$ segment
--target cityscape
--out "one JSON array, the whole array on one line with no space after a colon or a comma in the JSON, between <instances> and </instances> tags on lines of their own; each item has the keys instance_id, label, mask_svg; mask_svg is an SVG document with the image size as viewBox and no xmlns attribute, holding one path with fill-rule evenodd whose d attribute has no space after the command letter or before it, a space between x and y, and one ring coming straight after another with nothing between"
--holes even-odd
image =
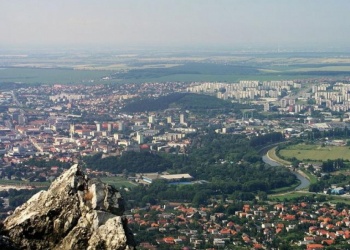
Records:
<instances>
[{"instance_id":1,"label":"cityscape","mask_svg":"<svg viewBox=\"0 0 350 250\"><path fill-rule=\"evenodd\" d=\"M343 250L350 249L350 90L349 1L310 0L306 1L207 0L175 1L156 0L122 1L63 0L57 1L14 0L0 2L0 250L7 250L125 250Z\"/></svg>"},{"instance_id":2,"label":"cityscape","mask_svg":"<svg viewBox=\"0 0 350 250\"><path fill-rule=\"evenodd\" d=\"M346 130L349 121L348 94L350 83L324 79L320 81L312 79L289 81L241 81L237 83L191 82L174 82L113 85L109 84L69 85L64 84L23 86L1 92L1 105L8 108L1 113L1 141L2 163L1 172L2 190L44 188L71 165L97 155L107 158L117 158L131 152L139 154L145 153L182 156L190 155L197 139L211 131L219 135L242 136L253 139L276 133L282 135L276 144L295 141L299 144L310 139L317 145L321 143L333 148L342 148L348 143L346 137L337 136L320 139L310 138L310 134ZM276 243L279 234L288 237L289 232L294 249L322 249L328 245L338 244L349 239L347 201L350 197L350 186L346 178L318 190L314 181L328 175L321 161L311 159L291 161L275 158L269 154L276 154L274 147L268 147L265 162L272 165L280 164L293 173L304 183L285 190L296 195L295 202L288 202L272 190L255 194L254 202L227 198L223 200L216 195L207 197L208 201L198 203L180 202L176 199L145 202L143 207L133 207L125 214L129 225L135 233L146 231L145 240L140 242L140 249L179 249L184 246L196 248L211 247L249 247L257 249L271 248ZM135 186L149 186L161 179L178 185L205 185L210 179L204 180L185 172L172 171L152 172L141 166L142 171L136 172L124 165L123 170L116 169L109 171L103 168L91 168L87 166L86 170L89 175L108 180L126 193ZM138 111L129 112L134 108L134 100L157 100L170 99L175 95L188 96L194 100L198 96L210 102L211 98L235 105L246 105L238 112L227 108L211 113L180 108L175 106L164 109L144 106ZM4 214L9 213L20 200L10 197L2 197ZM226 164L227 158L213 164ZM294 187L299 191L293 192Z\"/></svg>"}]
</instances>

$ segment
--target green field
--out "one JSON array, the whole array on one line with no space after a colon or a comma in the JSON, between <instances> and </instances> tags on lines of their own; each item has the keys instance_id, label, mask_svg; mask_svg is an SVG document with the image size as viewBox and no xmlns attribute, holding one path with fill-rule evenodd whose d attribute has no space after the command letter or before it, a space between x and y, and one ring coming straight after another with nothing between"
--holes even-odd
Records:
<instances>
[{"instance_id":1,"label":"green field","mask_svg":"<svg viewBox=\"0 0 350 250\"><path fill-rule=\"evenodd\" d=\"M93 83L132 83L155 82L177 81L190 82L198 81L223 82L237 82L241 80L257 80L261 81L280 80L306 79L324 76L344 76L350 70L350 66L346 64L338 66L331 66L327 64L323 64L319 67L309 67L309 65L296 65L288 67L276 67L266 64L263 69L261 65L257 65L253 63L250 66L237 63L237 65L231 65L208 63L192 63L178 64L141 64L136 67L122 64L118 65L113 64L99 67L91 67L78 65L75 67L71 65L60 68L30 67L26 66L20 67L16 67L0 68L0 82L38 83L47 84L62 83L60 84L82 83L86 84ZM111 77L114 79L102 80L103 77Z\"/></svg>"},{"instance_id":2,"label":"green field","mask_svg":"<svg viewBox=\"0 0 350 250\"><path fill-rule=\"evenodd\" d=\"M240 80L287 80L326 77L334 77L341 78L348 75L350 68L350 53L344 52L318 52L246 53L231 51L224 52L220 51L185 52L181 50L177 51L159 51L137 50L125 53L120 51L84 51L79 50L38 53L30 51L25 52L24 56L18 57L13 51L9 51L9 57L0 57L0 83L14 83L12 82L49 84L58 83L66 84L77 83L127 83L181 81L187 82L204 81L236 82ZM110 77L110 80L102 80L103 77Z\"/></svg>"},{"instance_id":3,"label":"green field","mask_svg":"<svg viewBox=\"0 0 350 250\"><path fill-rule=\"evenodd\" d=\"M312 193L304 192L298 192L294 191L296 192L291 192L278 195L269 195L268 198L269 200L274 201L280 201L289 200L297 198L306 197L321 197L326 198L326 202L333 203L344 203L350 205L350 200L349 198L333 195L316 194Z\"/></svg>"},{"instance_id":4,"label":"green field","mask_svg":"<svg viewBox=\"0 0 350 250\"><path fill-rule=\"evenodd\" d=\"M285 199L289 200L292 199L302 197L307 197L315 195L313 193L297 192L293 191L295 192L291 192L280 194L276 194L268 195L269 200L274 200L274 201L278 200L283 201Z\"/></svg>"},{"instance_id":5,"label":"green field","mask_svg":"<svg viewBox=\"0 0 350 250\"><path fill-rule=\"evenodd\" d=\"M129 181L122 177L105 177L101 178L102 182L112 185L119 189L120 188L124 187L129 188L135 187L137 184Z\"/></svg>"},{"instance_id":6,"label":"green field","mask_svg":"<svg viewBox=\"0 0 350 250\"><path fill-rule=\"evenodd\" d=\"M102 177L104 178L99 178L103 181L101 182L107 183L116 187L117 188L125 187L129 188L131 187L135 187L137 184L129 181L122 177ZM52 183L48 182L30 182L14 180L0 180L0 185L17 186L28 186L43 187L47 187Z\"/></svg>"},{"instance_id":7,"label":"green field","mask_svg":"<svg viewBox=\"0 0 350 250\"><path fill-rule=\"evenodd\" d=\"M321 147L321 145L313 145L299 144L297 145L292 145L285 149L280 150L279 153L282 157L286 159L290 159L294 157L299 160L304 161L302 160L321 161L340 159L344 159L350 160L350 148L345 146L329 146Z\"/></svg>"},{"instance_id":8,"label":"green field","mask_svg":"<svg viewBox=\"0 0 350 250\"><path fill-rule=\"evenodd\" d=\"M64 69L56 68L52 69L34 68L0 68L0 82L10 82L33 83L40 83L49 84L60 83L64 84L69 83L103 83L108 82L100 79L111 74L111 71L95 70L82 70Z\"/></svg>"},{"instance_id":9,"label":"green field","mask_svg":"<svg viewBox=\"0 0 350 250\"><path fill-rule=\"evenodd\" d=\"M15 180L5 180L1 179L0 181L0 185L19 186L30 186L41 187L45 187L50 185L50 182L30 182Z\"/></svg>"},{"instance_id":10,"label":"green field","mask_svg":"<svg viewBox=\"0 0 350 250\"><path fill-rule=\"evenodd\" d=\"M155 75L150 78L147 74L148 69L144 69L145 75L141 76L134 76L131 71L126 79L120 78L121 79L116 78L111 80L102 80L103 77L109 76L114 72L105 70L84 70L62 69L17 68L5 68L0 70L0 82L36 83L49 84L66 84L73 83L77 84L82 83L86 84L101 83L117 83L122 82L129 83L127 82L140 83L147 82L182 81L186 82L199 81L208 81L237 82L240 80L287 80L296 78L296 75L288 76L281 74L258 74L254 75L244 74L207 74L203 73L193 74L170 73L167 75ZM298 78L307 78L311 76L298 75Z\"/></svg>"},{"instance_id":11,"label":"green field","mask_svg":"<svg viewBox=\"0 0 350 250\"><path fill-rule=\"evenodd\" d=\"M324 67L306 68L308 67L303 68L299 68L291 70L289 71L292 72L313 72L318 71L323 72L327 71L325 72L346 72L350 71L350 66L324 66Z\"/></svg>"}]
</instances>

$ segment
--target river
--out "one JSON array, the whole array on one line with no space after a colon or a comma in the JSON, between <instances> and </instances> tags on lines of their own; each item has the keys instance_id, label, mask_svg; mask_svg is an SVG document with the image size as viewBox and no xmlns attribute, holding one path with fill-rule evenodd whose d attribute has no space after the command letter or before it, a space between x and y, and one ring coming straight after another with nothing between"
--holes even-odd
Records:
<instances>
[{"instance_id":1,"label":"river","mask_svg":"<svg viewBox=\"0 0 350 250\"><path fill-rule=\"evenodd\" d=\"M272 145L268 147L267 147L260 151L260 153L262 156L262 160L267 164L273 166L282 166L282 165L275 161L274 161L268 157L267 156L267 152L272 148L276 146L277 145ZM304 189L310 185L310 181L306 178L297 172L293 171L291 171L300 181L301 183L294 189L297 190Z\"/></svg>"}]
</instances>

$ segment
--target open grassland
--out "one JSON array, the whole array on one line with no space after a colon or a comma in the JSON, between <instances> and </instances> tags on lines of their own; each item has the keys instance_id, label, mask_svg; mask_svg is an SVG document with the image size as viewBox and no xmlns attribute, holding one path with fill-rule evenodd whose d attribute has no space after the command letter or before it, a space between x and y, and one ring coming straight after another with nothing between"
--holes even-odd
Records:
<instances>
[{"instance_id":1,"label":"open grassland","mask_svg":"<svg viewBox=\"0 0 350 250\"><path fill-rule=\"evenodd\" d=\"M39 187L46 187L50 185L52 183L48 182L31 182L16 180L5 180L1 179L0 181L0 185L3 186L9 186L24 187L28 186Z\"/></svg>"},{"instance_id":2,"label":"open grassland","mask_svg":"<svg viewBox=\"0 0 350 250\"><path fill-rule=\"evenodd\" d=\"M0 190L5 188L8 187L24 188L29 186L36 187L47 187L52 183L48 182L31 182L16 180L5 180L1 179L0 182ZM117 188L127 187L125 188L135 187L137 184L129 181L122 177L104 177L100 179L105 183L107 183L114 186Z\"/></svg>"},{"instance_id":3,"label":"open grassland","mask_svg":"<svg viewBox=\"0 0 350 250\"><path fill-rule=\"evenodd\" d=\"M290 70L290 72L313 72L318 71L322 72L327 71L331 71L329 72L336 71L340 72L342 71L347 72L345 71L350 71L350 66L323 66L325 67L321 67L307 68L308 67L302 68L303 67Z\"/></svg>"},{"instance_id":4,"label":"open grassland","mask_svg":"<svg viewBox=\"0 0 350 250\"><path fill-rule=\"evenodd\" d=\"M307 160L316 161L322 161L340 159L344 159L350 160L350 148L345 146L328 146L322 147L319 145L311 145L300 144L294 145L289 147L285 149L280 150L279 153L283 158L289 159L294 157L299 160L303 161Z\"/></svg>"},{"instance_id":5,"label":"open grassland","mask_svg":"<svg viewBox=\"0 0 350 250\"><path fill-rule=\"evenodd\" d=\"M136 186L137 184L129 181L122 177L118 177L119 176L115 177L105 177L101 178L102 182L115 186L117 188L125 187L127 188L131 188Z\"/></svg>"},{"instance_id":6,"label":"open grassland","mask_svg":"<svg viewBox=\"0 0 350 250\"><path fill-rule=\"evenodd\" d=\"M271 159L281 164L282 165L287 166L291 165L291 162L284 160L280 158L276 155L276 148L278 147L274 147L267 152L267 156ZM299 174L303 175L306 178L310 181L310 184L313 184L317 182L317 177L308 171L303 169L299 169ZM285 192L283 190L274 190L274 194L275 193ZM290 188L289 190L291 190Z\"/></svg>"},{"instance_id":7,"label":"open grassland","mask_svg":"<svg viewBox=\"0 0 350 250\"><path fill-rule=\"evenodd\" d=\"M138 69L143 69L162 68L170 68L172 67L181 66L181 64L177 64L165 63L163 64L149 64L138 66L130 66L126 64L119 64L99 65L94 65L86 64L78 65L74 66L74 69L79 70L89 70L110 71L112 70L117 71L121 70L126 71Z\"/></svg>"},{"instance_id":8,"label":"open grassland","mask_svg":"<svg viewBox=\"0 0 350 250\"><path fill-rule=\"evenodd\" d=\"M274 201L278 200L283 201L284 199L288 199L288 200L301 197L309 197L315 195L312 193L304 192L300 192L295 191L291 192L278 194L274 194L268 195L268 197L270 200L274 200Z\"/></svg>"},{"instance_id":9,"label":"open grassland","mask_svg":"<svg viewBox=\"0 0 350 250\"><path fill-rule=\"evenodd\" d=\"M261 81L305 79L323 76L341 76L350 70L350 66L345 65L341 66L308 67L304 66L267 66L263 69L260 64L247 67L231 65L231 66L206 63L199 63L179 64L169 63L159 63L139 64L135 65L123 63L97 64L90 63L83 64L69 65L69 67L55 68L48 68L52 66L39 65L36 67L18 67L0 68L0 82L42 83L46 84L63 83L61 84L78 83L131 83L154 82L179 81L188 82L203 81L238 82L241 80L257 80ZM112 77L112 79L102 80L105 77Z\"/></svg>"},{"instance_id":10,"label":"open grassland","mask_svg":"<svg viewBox=\"0 0 350 250\"><path fill-rule=\"evenodd\" d=\"M294 191L296 192L291 192L282 194L274 195L270 195L269 194L268 199L272 201L281 201L288 200L305 197L306 200L308 196L309 197L315 197L316 199L321 198L319 197L325 198L325 202L334 203L344 203L350 205L350 197L339 196L335 195L331 195L319 194L311 193L304 191L302 192L298 191Z\"/></svg>"},{"instance_id":11,"label":"open grassland","mask_svg":"<svg viewBox=\"0 0 350 250\"><path fill-rule=\"evenodd\" d=\"M124 69L124 65L113 65L110 67L99 67L87 65L82 65L75 67L78 69L68 69L52 68L48 69L42 68L4 68L0 69L0 82L38 83L51 84L59 83L64 84L76 83L77 84L82 83L86 84L101 83L117 83L121 82L126 83L131 82L135 83L152 82L177 81L191 82L194 81L212 81L235 82L242 80L259 80L263 81L274 80L291 80L297 78L310 78L310 75L304 75L297 73L292 75L274 74L265 74L265 73L253 75L247 74L222 74L191 73L173 73L166 75L157 75L149 76L147 72L153 69L154 65L150 68L140 68L138 69L145 73L143 76L135 75L131 72L125 73L127 77L116 78L109 80L102 80L103 77L108 77L117 71ZM175 65L161 65L165 69L176 67Z\"/></svg>"},{"instance_id":12,"label":"open grassland","mask_svg":"<svg viewBox=\"0 0 350 250\"><path fill-rule=\"evenodd\" d=\"M57 68L53 69L27 68L2 68L0 71L0 82L11 82L34 83L43 83L47 84L62 83L96 83L103 82L102 78L110 75L112 73L109 71L93 70L84 70L62 69Z\"/></svg>"},{"instance_id":13,"label":"open grassland","mask_svg":"<svg viewBox=\"0 0 350 250\"><path fill-rule=\"evenodd\" d=\"M232 83L238 82L242 80L253 80L262 81L285 80L291 80L304 78L303 79L311 78L314 76L300 74L296 75L270 74L247 75L237 74L224 75L208 74L174 74L172 75L164 76L153 78L135 79L134 82L147 82L160 81L158 82L167 81L176 81L191 82L202 81L217 82L215 81L222 82L234 82Z\"/></svg>"}]
</instances>

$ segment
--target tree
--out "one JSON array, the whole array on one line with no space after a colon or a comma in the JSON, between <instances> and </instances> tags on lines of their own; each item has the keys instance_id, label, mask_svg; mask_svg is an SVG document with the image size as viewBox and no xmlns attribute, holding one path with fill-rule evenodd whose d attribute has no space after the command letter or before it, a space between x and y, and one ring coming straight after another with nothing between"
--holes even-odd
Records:
<instances>
[{"instance_id":1,"label":"tree","mask_svg":"<svg viewBox=\"0 0 350 250\"><path fill-rule=\"evenodd\" d=\"M199 205L203 205L207 204L207 203L209 196L209 192L205 190L203 190L198 192L197 192L193 198L192 201L192 205L198 207Z\"/></svg>"},{"instance_id":2,"label":"tree","mask_svg":"<svg viewBox=\"0 0 350 250\"><path fill-rule=\"evenodd\" d=\"M262 191L259 191L257 195L260 201L264 201L267 200L268 197L266 192Z\"/></svg>"}]
</instances>

